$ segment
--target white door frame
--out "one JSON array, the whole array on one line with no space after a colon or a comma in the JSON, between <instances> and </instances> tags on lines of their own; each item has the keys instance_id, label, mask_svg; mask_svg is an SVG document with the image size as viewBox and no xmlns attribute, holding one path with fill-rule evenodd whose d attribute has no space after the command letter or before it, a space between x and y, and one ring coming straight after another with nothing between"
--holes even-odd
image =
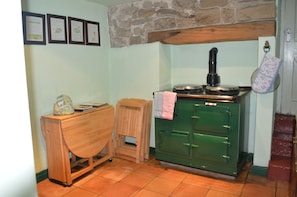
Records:
<instances>
[{"instance_id":1,"label":"white door frame","mask_svg":"<svg viewBox=\"0 0 297 197\"><path fill-rule=\"evenodd\" d=\"M297 110L297 49L297 4L296 0L283 0L278 4L281 6L281 10L280 30L280 58L283 59L283 63L281 71L281 89L278 93L278 107L277 111L278 111L284 114L295 114Z\"/></svg>"}]
</instances>

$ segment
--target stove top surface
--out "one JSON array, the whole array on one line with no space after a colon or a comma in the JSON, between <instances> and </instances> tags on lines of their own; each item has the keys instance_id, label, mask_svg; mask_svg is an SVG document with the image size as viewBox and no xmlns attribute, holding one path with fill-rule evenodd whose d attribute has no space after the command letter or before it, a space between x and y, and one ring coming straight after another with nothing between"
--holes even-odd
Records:
<instances>
[{"instance_id":1,"label":"stove top surface","mask_svg":"<svg viewBox=\"0 0 297 197\"><path fill-rule=\"evenodd\" d=\"M181 85L177 85L173 87L173 92L184 94L203 94L204 92L204 87L203 85L187 84L183 85L185 84L179 84Z\"/></svg>"},{"instance_id":2,"label":"stove top surface","mask_svg":"<svg viewBox=\"0 0 297 197\"><path fill-rule=\"evenodd\" d=\"M182 85L177 85L173 87L173 92L175 92L179 94L183 94L202 95L208 95L206 94L213 95L220 95L235 96L239 94L240 90L241 89L237 86L223 85L225 86L213 86L205 85L187 84L180 84Z\"/></svg>"}]
</instances>

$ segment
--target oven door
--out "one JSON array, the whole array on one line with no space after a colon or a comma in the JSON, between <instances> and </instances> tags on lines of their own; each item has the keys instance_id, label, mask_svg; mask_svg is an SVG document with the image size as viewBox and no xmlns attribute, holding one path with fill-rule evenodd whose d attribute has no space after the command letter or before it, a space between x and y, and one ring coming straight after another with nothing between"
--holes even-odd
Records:
<instances>
[{"instance_id":1,"label":"oven door","mask_svg":"<svg viewBox=\"0 0 297 197\"><path fill-rule=\"evenodd\" d=\"M166 155L170 157L172 157L172 159L177 158L184 160L184 159L188 160L189 158L190 147L186 145L188 145L189 144L190 136L188 131L174 130L169 130L160 128L156 133L156 156L158 157L160 156L161 158L157 158L162 160L162 156L162 155Z\"/></svg>"},{"instance_id":2,"label":"oven door","mask_svg":"<svg viewBox=\"0 0 297 197\"><path fill-rule=\"evenodd\" d=\"M208 135L197 133L193 133L192 155L192 157L193 162L196 161L208 161L214 163L221 163L225 164L228 163L229 159L231 159L228 153L229 149L229 141L228 137L223 137Z\"/></svg>"},{"instance_id":3,"label":"oven door","mask_svg":"<svg viewBox=\"0 0 297 197\"><path fill-rule=\"evenodd\" d=\"M193 122L192 127L195 132L223 136L228 136L228 132L231 130L230 121L232 115L229 107L227 106L221 106L220 103L205 102L205 103L198 104L194 104L193 116L192 117Z\"/></svg>"}]
</instances>

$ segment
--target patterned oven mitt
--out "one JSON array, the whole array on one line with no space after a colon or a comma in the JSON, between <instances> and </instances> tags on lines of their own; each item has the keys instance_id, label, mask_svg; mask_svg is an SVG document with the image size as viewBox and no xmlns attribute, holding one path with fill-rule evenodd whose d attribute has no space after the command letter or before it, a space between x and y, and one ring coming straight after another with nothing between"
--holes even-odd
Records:
<instances>
[{"instance_id":1,"label":"patterned oven mitt","mask_svg":"<svg viewBox=\"0 0 297 197\"><path fill-rule=\"evenodd\" d=\"M270 92L273 87L275 79L276 78L279 71L280 67L282 63L282 60L273 56L267 54L266 53L259 68L254 81L253 80L252 87L253 91L257 92L258 93L262 93L262 94Z\"/></svg>"}]
</instances>

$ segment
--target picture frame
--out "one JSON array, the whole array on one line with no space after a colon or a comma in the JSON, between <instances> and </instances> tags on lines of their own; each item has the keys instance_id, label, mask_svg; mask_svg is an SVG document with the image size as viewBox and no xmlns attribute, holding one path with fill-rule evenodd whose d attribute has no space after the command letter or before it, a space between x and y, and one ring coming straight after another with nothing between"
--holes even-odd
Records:
<instances>
[{"instance_id":1,"label":"picture frame","mask_svg":"<svg viewBox=\"0 0 297 197\"><path fill-rule=\"evenodd\" d=\"M80 19L72 17L68 17L68 23L69 39L69 43L72 44L85 44L85 21L82 19Z\"/></svg>"},{"instance_id":2,"label":"picture frame","mask_svg":"<svg viewBox=\"0 0 297 197\"><path fill-rule=\"evenodd\" d=\"M23 32L24 43L25 45L30 44L44 45L46 44L45 31L45 15L43 14L34 13L30 12L22 11Z\"/></svg>"},{"instance_id":3,"label":"picture frame","mask_svg":"<svg viewBox=\"0 0 297 197\"><path fill-rule=\"evenodd\" d=\"M100 26L99 22L89 21L85 21L86 25L85 24L86 30L86 45L91 45L100 46Z\"/></svg>"},{"instance_id":4,"label":"picture frame","mask_svg":"<svg viewBox=\"0 0 297 197\"><path fill-rule=\"evenodd\" d=\"M56 43L67 44L67 35L66 20L66 16L57 15L51 14L47 14L48 35L48 42L51 43Z\"/></svg>"}]
</instances>

